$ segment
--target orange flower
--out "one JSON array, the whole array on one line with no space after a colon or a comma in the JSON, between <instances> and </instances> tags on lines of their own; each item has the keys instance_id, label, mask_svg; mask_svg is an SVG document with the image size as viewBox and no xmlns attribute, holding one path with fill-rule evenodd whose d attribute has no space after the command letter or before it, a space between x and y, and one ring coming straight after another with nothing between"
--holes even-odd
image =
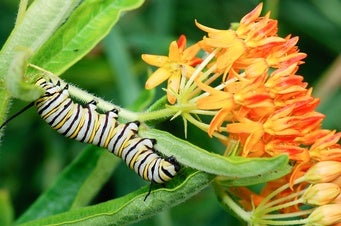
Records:
<instances>
[{"instance_id":1,"label":"orange flower","mask_svg":"<svg viewBox=\"0 0 341 226\"><path fill-rule=\"evenodd\" d=\"M197 105L199 109L220 109L219 111L214 117L211 122L210 127L208 131L208 133L211 137L215 130L219 130L224 120L226 120L230 114L234 105L234 101L232 93L220 91L213 88L209 86L199 82L198 85L199 87L208 92L212 94L211 95L206 97L201 98L197 101Z\"/></svg>"},{"instance_id":2,"label":"orange flower","mask_svg":"<svg viewBox=\"0 0 341 226\"><path fill-rule=\"evenodd\" d=\"M186 38L183 34L179 38L178 42L173 41L170 45L169 49L169 53L168 57L156 55L142 54L142 58L145 62L154 66L159 67L154 73L150 76L145 85L146 89L151 89L168 79L167 93L168 101L172 104L174 104L176 100L175 94L177 94L179 89L181 78L183 76L188 77L192 74L194 70L193 66L201 62L201 59L194 57L200 50L199 46L196 44L186 49Z\"/></svg>"},{"instance_id":3,"label":"orange flower","mask_svg":"<svg viewBox=\"0 0 341 226\"><path fill-rule=\"evenodd\" d=\"M313 145L311 145L310 150L310 154L312 158L319 161L323 161L334 160L341 161L341 145L337 143L340 139L341 135L341 132L336 133L336 131L322 130L321 129L322 135L324 132L324 135L320 137L315 137L315 141Z\"/></svg>"},{"instance_id":4,"label":"orange flower","mask_svg":"<svg viewBox=\"0 0 341 226\"><path fill-rule=\"evenodd\" d=\"M312 90L297 72L307 54L299 52L297 45L298 37L287 36L283 38L278 36L277 21L270 18L270 12L261 18L262 3L241 19L239 25L233 29L221 30L205 26L195 21L197 27L208 34L194 45L186 49L185 39L182 35L178 42L171 42L168 57L145 55L141 56L146 62L159 67L147 81L146 88L152 88L168 79L167 97L170 103L178 102L176 106L168 106L169 110L176 110L176 116L180 115L212 136L219 138L226 147L226 156L235 155L246 157L269 157L285 154L289 156L292 171L286 176L265 183L259 194L244 187L224 187L225 190L234 195L233 200L241 204L256 220L257 224L280 224L274 219L282 217L277 213L291 213L290 216L302 217L312 213L314 219L305 219L315 221L317 205L324 206L340 194L339 184L340 178L341 147L338 143L341 137L341 132L321 129L321 124L325 116L315 110L320 100L312 96ZM314 186L312 190L306 190L317 182L329 182L328 188L323 185ZM203 59L195 58L200 49L207 53ZM310 205L311 209L300 212L300 205ZM238 147L232 151L228 147L238 141ZM216 179L217 186L226 186ZM339 217L339 211L335 211L333 216ZM315 197L315 191L323 192ZM275 217L270 215L276 211Z\"/></svg>"}]
</instances>

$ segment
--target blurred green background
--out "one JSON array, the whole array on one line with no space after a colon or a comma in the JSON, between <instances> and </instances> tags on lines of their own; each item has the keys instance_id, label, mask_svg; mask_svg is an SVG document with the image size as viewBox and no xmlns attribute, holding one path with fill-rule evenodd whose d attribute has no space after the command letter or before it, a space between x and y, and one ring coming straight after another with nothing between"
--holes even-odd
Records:
<instances>
[{"instance_id":1,"label":"blurred green background","mask_svg":"<svg viewBox=\"0 0 341 226\"><path fill-rule=\"evenodd\" d=\"M169 43L181 34L186 34L189 42L197 41L205 34L194 26L194 18L202 24L220 29L227 29L230 23L238 21L257 5L259 1L241 0L147 0L140 9L124 14L119 22L108 36L89 54L62 75L63 79L96 95L126 108L130 108L143 90L143 85L148 75L149 68L140 58L142 53L158 54L162 55L167 54ZM340 84L341 72L335 72L341 63L337 61L341 48L341 0L285 0L279 1L271 0L265 2L263 11L272 10L271 17L279 19L279 34L283 37L289 34L300 37L298 45L301 51L309 54L299 72L311 86L318 86L314 91L317 96L321 96L322 100L319 110L327 115L324 125L325 128L341 130L341 93ZM54 180L61 170L75 158L86 145L63 137L55 132L39 117L34 109L30 109L8 124L0 146L0 189L9 193L13 204L16 216L20 215ZM237 221L223 211L215 198L213 189L209 188L185 203L166 212L161 213L155 217L136 224L139 225L163 225L164 219L171 219L172 225L236 225ZM128 193L138 188L145 183L122 162L93 203L105 201ZM2 47L14 25L18 1L8 0L0 0L0 43ZM188 137L192 142L210 151L220 153L224 151L222 145L208 139L207 135L190 127ZM158 127L169 131L178 136L183 138L183 126L181 120L157 124ZM14 99L9 115L13 114L27 104ZM131 87L124 87L124 75L128 73L133 74L135 80ZM323 82L329 79L336 89L331 88ZM164 91L158 90L156 96L162 96Z\"/></svg>"}]
</instances>

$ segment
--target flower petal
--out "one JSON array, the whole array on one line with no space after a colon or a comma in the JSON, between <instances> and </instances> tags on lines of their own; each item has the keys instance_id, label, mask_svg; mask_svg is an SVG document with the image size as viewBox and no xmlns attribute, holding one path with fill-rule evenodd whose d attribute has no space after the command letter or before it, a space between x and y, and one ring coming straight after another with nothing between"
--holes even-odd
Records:
<instances>
[{"instance_id":1,"label":"flower petal","mask_svg":"<svg viewBox=\"0 0 341 226\"><path fill-rule=\"evenodd\" d=\"M181 56L180 50L176 41L175 41L171 42L171 43L169 47L169 60L174 63L175 62L180 62Z\"/></svg>"},{"instance_id":2,"label":"flower petal","mask_svg":"<svg viewBox=\"0 0 341 226\"><path fill-rule=\"evenodd\" d=\"M174 104L176 102L176 98L175 94L177 94L179 89L181 75L179 70L179 73L176 73L172 74L168 80L167 91L167 97L168 101L170 104Z\"/></svg>"},{"instance_id":3,"label":"flower petal","mask_svg":"<svg viewBox=\"0 0 341 226\"><path fill-rule=\"evenodd\" d=\"M155 87L170 77L171 73L170 71L164 68L159 68L150 76L146 82L145 87L147 89L151 89Z\"/></svg>"},{"instance_id":4,"label":"flower petal","mask_svg":"<svg viewBox=\"0 0 341 226\"><path fill-rule=\"evenodd\" d=\"M159 55L142 54L141 56L144 61L149 64L154 66L161 67L169 61L168 57Z\"/></svg>"}]
</instances>

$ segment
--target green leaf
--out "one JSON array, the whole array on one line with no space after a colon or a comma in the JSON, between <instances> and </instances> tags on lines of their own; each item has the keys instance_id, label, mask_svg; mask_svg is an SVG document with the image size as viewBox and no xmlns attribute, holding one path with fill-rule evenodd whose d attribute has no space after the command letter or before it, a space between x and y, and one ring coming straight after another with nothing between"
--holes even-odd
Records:
<instances>
[{"instance_id":1,"label":"green leaf","mask_svg":"<svg viewBox=\"0 0 341 226\"><path fill-rule=\"evenodd\" d=\"M10 196L7 190L0 190L0 225L4 226L11 225L13 225L12 224L14 217L14 213L13 208L10 201Z\"/></svg>"},{"instance_id":2,"label":"green leaf","mask_svg":"<svg viewBox=\"0 0 341 226\"><path fill-rule=\"evenodd\" d=\"M2 125L5 120L5 116L7 112L10 100L10 96L8 92L5 88L4 82L1 82L0 80L0 101L1 105L0 110L0 125ZM0 138L2 137L3 133L4 130L2 128L0 131ZM0 141L1 143L1 138Z\"/></svg>"},{"instance_id":3,"label":"green leaf","mask_svg":"<svg viewBox=\"0 0 341 226\"><path fill-rule=\"evenodd\" d=\"M31 63L39 66L58 75L62 73L92 49L104 36L108 34L110 30L117 21L121 13L124 11L136 8L142 4L143 0L128 0L124 1L102 0L86 0L78 7L63 25L44 45L32 58Z\"/></svg>"},{"instance_id":4,"label":"green leaf","mask_svg":"<svg viewBox=\"0 0 341 226\"><path fill-rule=\"evenodd\" d=\"M131 193L123 197L103 203L75 210L49 217L22 224L26 226L33 225L45 225L49 224L60 225L68 224L77 225L125 225L133 223L156 214L164 210L177 205L193 196L202 190L210 184L214 177L214 176L201 172L190 169L182 170L180 176L167 183L167 188L161 188L152 191L148 198L144 201L145 196L149 188L148 186ZM182 180L180 177L186 177Z\"/></svg>"},{"instance_id":5,"label":"green leaf","mask_svg":"<svg viewBox=\"0 0 341 226\"><path fill-rule=\"evenodd\" d=\"M14 56L13 60L10 65L9 70L9 74L12 76L8 76L6 82L7 88L11 95L13 97L26 101L33 101L40 97L43 93L43 90L33 84L32 84L25 82L24 77L27 66L27 61L31 54L30 52L26 50L21 50L23 51L17 51Z\"/></svg>"},{"instance_id":6,"label":"green leaf","mask_svg":"<svg viewBox=\"0 0 341 226\"><path fill-rule=\"evenodd\" d=\"M17 223L21 223L67 211L74 208L87 204L107 180L113 170L121 160L112 156L111 154L104 150L93 146L88 146L61 174L56 180L52 187L37 199L22 216L18 219Z\"/></svg>"},{"instance_id":7,"label":"green leaf","mask_svg":"<svg viewBox=\"0 0 341 226\"><path fill-rule=\"evenodd\" d=\"M155 89L147 90L145 89L140 92L139 96L134 103L129 109L136 111L142 111L151 104L155 95Z\"/></svg>"},{"instance_id":8,"label":"green leaf","mask_svg":"<svg viewBox=\"0 0 341 226\"><path fill-rule=\"evenodd\" d=\"M162 109L164 109L166 104L168 104L167 96L165 95L163 96L153 103L153 105L148 108L147 111L147 112L151 112L156 111Z\"/></svg>"},{"instance_id":9,"label":"green leaf","mask_svg":"<svg viewBox=\"0 0 341 226\"><path fill-rule=\"evenodd\" d=\"M178 161L182 164L189 167L212 174L225 176L234 179L250 177L257 177L260 175L266 174L278 171L283 173L287 172L288 155L283 155L271 158L253 158L231 157L225 157L214 153L208 152L186 141L180 139L166 132L154 129L142 130L141 128L140 133L143 137L149 137L156 138L158 142L156 146L160 152L168 156L175 156ZM281 171L282 168L287 170Z\"/></svg>"},{"instance_id":10,"label":"green leaf","mask_svg":"<svg viewBox=\"0 0 341 226\"><path fill-rule=\"evenodd\" d=\"M121 34L119 27L114 27L108 35L103 41L104 46L108 59L110 65L115 75L117 94L119 98L119 103L125 106L131 105L137 98L141 91L141 87L139 85L134 73L132 60L129 55L128 46L124 38Z\"/></svg>"},{"instance_id":11,"label":"green leaf","mask_svg":"<svg viewBox=\"0 0 341 226\"><path fill-rule=\"evenodd\" d=\"M92 199L99 191L104 183L106 183L108 179L111 175L114 169L121 163L122 159L119 158L110 153L107 150L100 148L101 154L98 159L97 164L93 167L92 171L83 183L78 192L72 204L71 209L78 208L87 205Z\"/></svg>"},{"instance_id":12,"label":"green leaf","mask_svg":"<svg viewBox=\"0 0 341 226\"><path fill-rule=\"evenodd\" d=\"M326 116L323 121L323 128L334 130L334 129L338 131L341 130L341 119L340 115L341 109L341 105L339 104L341 101L341 91L340 87L338 90L334 91L332 89L328 87L328 92L326 96L318 107L318 112L323 112Z\"/></svg>"},{"instance_id":13,"label":"green leaf","mask_svg":"<svg viewBox=\"0 0 341 226\"><path fill-rule=\"evenodd\" d=\"M31 5L14 29L2 49L0 55L0 79L6 77L8 70L8 62L13 61L11 60L17 47L23 47L29 49L34 53L44 43L65 20L70 14L75 7L79 4L80 0L72 0L68 1L52 0L47 1L43 0L36 0Z\"/></svg>"},{"instance_id":14,"label":"green leaf","mask_svg":"<svg viewBox=\"0 0 341 226\"><path fill-rule=\"evenodd\" d=\"M292 168L288 165L284 165L283 167L276 169L272 171L266 172L262 174L258 174L254 176L242 178L234 179L230 179L232 178L222 176L218 176L215 181L220 185L225 187L238 186L246 186L258 184L277 179L291 172Z\"/></svg>"}]
</instances>

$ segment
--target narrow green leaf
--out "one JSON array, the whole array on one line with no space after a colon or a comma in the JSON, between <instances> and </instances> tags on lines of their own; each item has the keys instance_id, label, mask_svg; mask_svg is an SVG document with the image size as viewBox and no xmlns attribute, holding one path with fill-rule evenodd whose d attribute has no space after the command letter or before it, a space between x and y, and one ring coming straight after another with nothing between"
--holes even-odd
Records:
<instances>
[{"instance_id":1,"label":"narrow green leaf","mask_svg":"<svg viewBox=\"0 0 341 226\"><path fill-rule=\"evenodd\" d=\"M78 207L84 205L92 198L107 179L114 167L116 166L120 159L111 156L107 156L109 153L102 149L92 146L88 146L61 174L56 180L52 187L37 199L22 216L18 219L17 223L21 223L67 211L74 207ZM92 187L89 192L90 183L92 183ZM87 192L88 197L85 197Z\"/></svg>"},{"instance_id":2,"label":"narrow green leaf","mask_svg":"<svg viewBox=\"0 0 341 226\"><path fill-rule=\"evenodd\" d=\"M5 85L3 81L1 82L0 80L0 101L1 105L0 110L0 126L5 120L5 116L8 110L9 103L10 101L10 96L7 89L6 90ZM0 132L0 141L3 134L4 129L1 129Z\"/></svg>"},{"instance_id":3,"label":"narrow green leaf","mask_svg":"<svg viewBox=\"0 0 341 226\"><path fill-rule=\"evenodd\" d=\"M149 106L152 102L155 95L155 89L150 89L152 90L142 90L139 95L139 96L134 103L129 109L136 111L142 111Z\"/></svg>"},{"instance_id":4,"label":"narrow green leaf","mask_svg":"<svg viewBox=\"0 0 341 226\"><path fill-rule=\"evenodd\" d=\"M159 99L153 103L153 105L149 107L147 111L150 112L156 111L162 109L164 109L166 104L168 104L167 96L165 95L163 96Z\"/></svg>"},{"instance_id":5,"label":"narrow green leaf","mask_svg":"<svg viewBox=\"0 0 341 226\"><path fill-rule=\"evenodd\" d=\"M12 207L8 191L6 190L0 190L0 225L5 226L13 225L12 224L14 218L14 214L13 207Z\"/></svg>"},{"instance_id":6,"label":"narrow green leaf","mask_svg":"<svg viewBox=\"0 0 341 226\"><path fill-rule=\"evenodd\" d=\"M130 59L127 43L122 36L119 27L115 27L115 28L111 30L107 37L103 41L104 47L107 55L109 63L112 69L115 74L115 78L117 85L117 94L119 98L119 103L125 106L131 105L137 98L141 90L137 80L134 74L132 59Z\"/></svg>"},{"instance_id":7,"label":"narrow green leaf","mask_svg":"<svg viewBox=\"0 0 341 226\"><path fill-rule=\"evenodd\" d=\"M91 173L88 177L83 183L78 192L72 204L71 209L78 208L87 205L92 199L99 191L104 183L106 183L108 179L111 175L114 169L119 165L122 160L118 157L114 157L113 154L103 149L101 149L102 152L98 160Z\"/></svg>"},{"instance_id":8,"label":"narrow green leaf","mask_svg":"<svg viewBox=\"0 0 341 226\"><path fill-rule=\"evenodd\" d=\"M102 0L86 0L78 7L63 25L39 50L32 58L31 63L39 66L58 75L67 69L92 49L110 30L117 21L121 13L124 11L136 8L142 4L143 0L128 0L124 1Z\"/></svg>"},{"instance_id":9,"label":"narrow green leaf","mask_svg":"<svg viewBox=\"0 0 341 226\"><path fill-rule=\"evenodd\" d=\"M145 196L149 188L148 186L131 193L123 197L110 201L96 205L82 208L53 216L22 224L26 226L33 225L47 225L51 224L56 225L63 225L67 224L78 225L125 225L133 223L156 214L161 211L177 205L193 196L209 185L215 176L190 169L185 169L180 176L185 177L184 181L178 177L168 183L166 188L161 188L152 191L152 192L144 202Z\"/></svg>"},{"instance_id":10,"label":"narrow green leaf","mask_svg":"<svg viewBox=\"0 0 341 226\"><path fill-rule=\"evenodd\" d=\"M232 179L227 177L219 176L216 179L216 181L219 185L227 187L236 186L246 186L258 184L277 179L289 173L292 169L289 165L285 165L282 167L262 174L258 174L254 176L250 177L240 178L236 179Z\"/></svg>"},{"instance_id":11,"label":"narrow green leaf","mask_svg":"<svg viewBox=\"0 0 341 226\"><path fill-rule=\"evenodd\" d=\"M180 139L166 132L154 129L142 130L141 128L140 133L143 137L149 137L156 138L158 142L156 146L160 152L168 156L175 156L178 161L182 164L198 170L217 175L221 175L235 179L249 177L257 177L257 176L277 171L282 172L281 169L283 168L287 169L288 157L289 156L283 155L271 158L253 158L231 157L228 158L217 154L208 152L186 141Z\"/></svg>"}]
</instances>

